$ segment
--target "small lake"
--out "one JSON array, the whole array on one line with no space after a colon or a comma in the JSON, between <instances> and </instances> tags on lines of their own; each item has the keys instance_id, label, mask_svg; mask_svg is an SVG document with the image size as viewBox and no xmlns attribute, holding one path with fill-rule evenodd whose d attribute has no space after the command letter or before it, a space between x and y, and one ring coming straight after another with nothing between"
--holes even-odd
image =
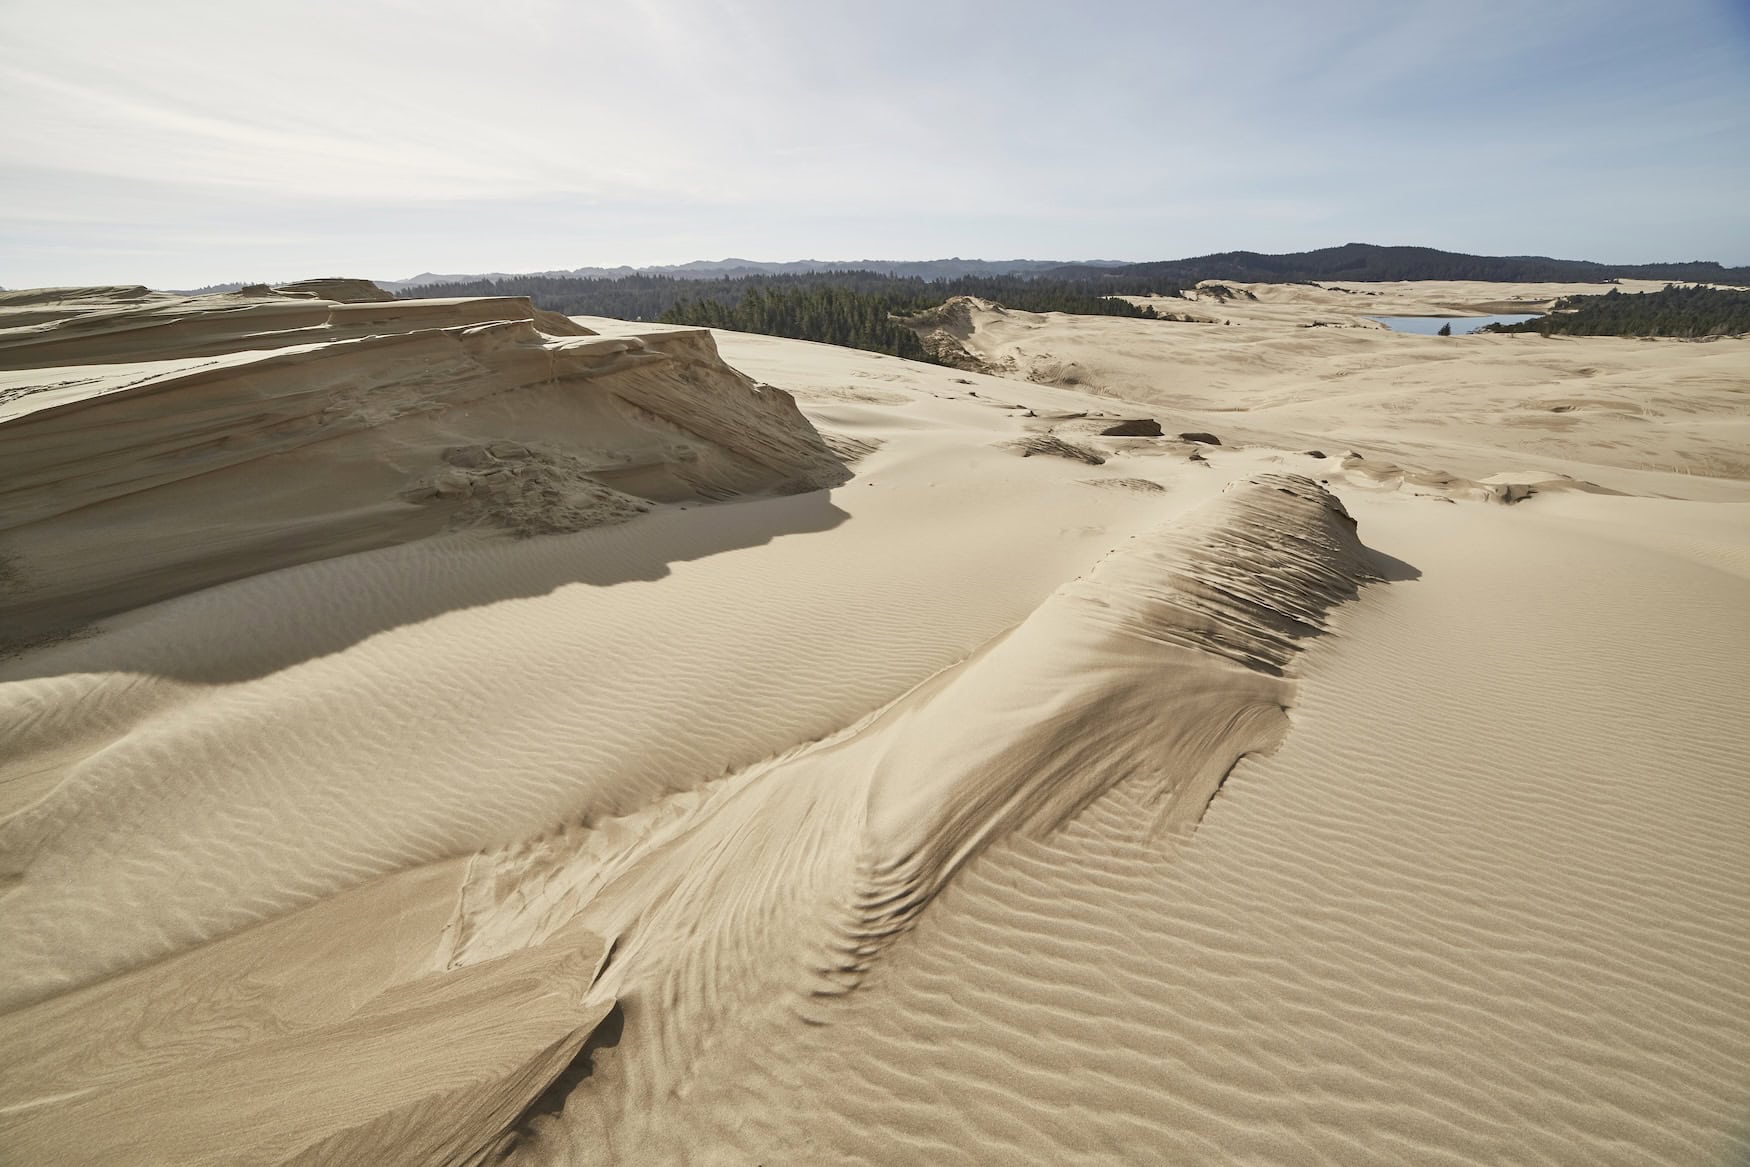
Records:
<instances>
[{"instance_id":1,"label":"small lake","mask_svg":"<svg viewBox=\"0 0 1750 1167\"><path fill-rule=\"evenodd\" d=\"M1458 335L1470 333L1490 324L1514 324L1537 318L1538 314L1508 314L1498 315L1453 317L1419 316L1377 316L1369 318L1384 324L1392 331L1424 335L1436 335L1443 325L1450 324L1452 333Z\"/></svg>"}]
</instances>

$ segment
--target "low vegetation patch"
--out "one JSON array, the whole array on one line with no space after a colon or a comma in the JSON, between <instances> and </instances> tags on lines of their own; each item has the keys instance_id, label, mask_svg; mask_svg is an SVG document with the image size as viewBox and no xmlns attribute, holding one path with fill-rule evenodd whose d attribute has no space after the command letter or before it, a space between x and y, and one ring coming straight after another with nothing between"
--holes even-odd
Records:
<instances>
[{"instance_id":1,"label":"low vegetation patch","mask_svg":"<svg viewBox=\"0 0 1750 1167\"><path fill-rule=\"evenodd\" d=\"M1750 290L1670 285L1657 292L1626 294L1615 288L1603 295L1570 296L1558 301L1552 313L1512 325L1493 324L1480 332L1656 337L1699 337L1750 333Z\"/></svg>"}]
</instances>

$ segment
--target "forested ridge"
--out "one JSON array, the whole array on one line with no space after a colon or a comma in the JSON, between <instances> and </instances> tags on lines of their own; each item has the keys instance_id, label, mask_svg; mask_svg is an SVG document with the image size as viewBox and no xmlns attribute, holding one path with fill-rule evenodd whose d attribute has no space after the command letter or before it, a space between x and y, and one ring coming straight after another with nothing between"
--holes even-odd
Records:
<instances>
[{"instance_id":1,"label":"forested ridge","mask_svg":"<svg viewBox=\"0 0 1750 1167\"><path fill-rule=\"evenodd\" d=\"M733 302L705 299L679 301L661 315L661 322L771 335L829 343L924 361L931 359L914 332L894 319L895 314L904 314L910 302L886 292L864 292L829 285L812 288L752 289Z\"/></svg>"},{"instance_id":2,"label":"forested ridge","mask_svg":"<svg viewBox=\"0 0 1750 1167\"><path fill-rule=\"evenodd\" d=\"M397 293L400 298L513 295L530 297L539 307L569 315L597 315L629 320L658 320L681 302L734 306L749 294L809 291L828 287L885 298L896 305L895 311L918 311L962 294L988 299L1017 310L1136 316L1145 314L1126 302L1102 299L1114 295L1174 292L1190 284L1137 277L1119 280L1102 277L1045 280L1018 276L976 277L928 281L915 277L894 277L872 271L836 271L701 279L643 275L614 278L586 278L522 276L422 286Z\"/></svg>"},{"instance_id":3,"label":"forested ridge","mask_svg":"<svg viewBox=\"0 0 1750 1167\"><path fill-rule=\"evenodd\" d=\"M1007 285L1039 281L1076 284L1117 294L1172 290L1206 280L1249 282L1476 280L1496 282L1605 282L1617 279L1652 279L1750 285L1750 266L1727 267L1713 261L1636 264L1614 264L1536 256L1481 256L1423 247L1350 244L1295 253L1224 252L1178 259L1127 264L960 260L761 263L748 260L703 261L657 268L584 268L527 275L488 274L446 277L428 274L405 281L378 280L384 287L432 289L418 295L490 294L435 291L512 284L540 285L556 296L578 294L575 284L594 285L593 296L609 285L625 304L635 303L637 293L648 293L646 304L674 295L673 283L723 283L761 275L826 281L841 286L857 286L860 279L948 281L966 280ZM196 293L237 290L246 280L192 289ZM667 309L665 304L631 318L653 319Z\"/></svg>"},{"instance_id":4,"label":"forested ridge","mask_svg":"<svg viewBox=\"0 0 1750 1167\"><path fill-rule=\"evenodd\" d=\"M1102 268L1073 265L1049 269L1039 274L1044 279L1106 277L1116 280L1145 279L1193 283L1206 278L1246 282L1475 280L1493 282L1602 282L1614 279L1657 279L1725 283L1750 283L1750 267L1728 268L1712 261L1642 264L1613 264L1535 256L1480 256L1421 247L1352 243L1299 253L1270 254L1234 251L1181 259Z\"/></svg>"},{"instance_id":5,"label":"forested ridge","mask_svg":"<svg viewBox=\"0 0 1750 1167\"><path fill-rule=\"evenodd\" d=\"M424 286L399 293L400 298L483 296L528 296L538 307L568 315L590 315L717 328L837 344L921 360L931 359L913 331L893 318L914 315L956 296L974 296L1024 311L1155 318L1155 312L1109 296L1178 289L1179 285L1140 280L1112 281L1103 279L1045 280L1009 276L927 281L914 277L895 277L867 271L831 271L700 280L660 276L630 276L616 279L521 277Z\"/></svg>"},{"instance_id":6,"label":"forested ridge","mask_svg":"<svg viewBox=\"0 0 1750 1167\"><path fill-rule=\"evenodd\" d=\"M1657 292L1625 293L1615 288L1602 295L1569 296L1557 302L1552 313L1513 325L1490 325L1481 331L1504 333L1537 333L1541 335L1629 336L1634 337L1694 337L1750 333L1750 290L1669 285Z\"/></svg>"}]
</instances>

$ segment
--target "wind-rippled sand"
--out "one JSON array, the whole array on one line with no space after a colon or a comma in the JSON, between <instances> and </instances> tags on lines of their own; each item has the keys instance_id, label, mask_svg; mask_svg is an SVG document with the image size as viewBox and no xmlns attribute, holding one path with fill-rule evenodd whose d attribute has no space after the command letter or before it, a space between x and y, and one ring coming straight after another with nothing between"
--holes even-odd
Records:
<instances>
[{"instance_id":1,"label":"wind-rippled sand","mask_svg":"<svg viewBox=\"0 0 1750 1167\"><path fill-rule=\"evenodd\" d=\"M1257 287L1227 326L967 311L956 343L1007 378L773 338L701 334L607 321L555 322L507 300L396 310L330 286L246 294L247 311L214 324L201 306L128 299L135 323L84 350L35 318L0 333L9 386L108 386L105 476L73 519L52 510L80 473L39 400L0 418L0 450L52 450L0 511L16 621L39 620L0 664L0 1159L32 1163L1728 1163L1750 1151L1750 672L1750 484L1740 470L1750 343L1400 337L1338 311L1361 293ZM442 364L396 366L401 406L359 425L359 314ZM146 448L127 437L154 414L130 386L145 372L228 437L205 446L160 423ZM1390 286L1369 299L1398 312L1514 302L1550 289ZM195 382L170 353L138 351L164 318L239 369ZM249 418L296 383L300 399L271 444L247 438ZM249 319L308 329L289 376ZM227 529L248 489L270 492L269 529ZM1514 421L1565 402L1557 447ZM162 505L172 537L155 545L142 518ZM1163 437L1102 434L1148 416ZM164 600L125 611L130 579Z\"/></svg>"}]
</instances>

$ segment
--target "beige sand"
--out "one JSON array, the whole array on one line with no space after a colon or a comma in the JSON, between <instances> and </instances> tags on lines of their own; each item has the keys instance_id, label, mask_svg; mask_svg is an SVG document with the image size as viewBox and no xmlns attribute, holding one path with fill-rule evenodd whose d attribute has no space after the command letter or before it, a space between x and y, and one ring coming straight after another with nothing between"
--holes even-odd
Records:
<instances>
[{"instance_id":1,"label":"beige sand","mask_svg":"<svg viewBox=\"0 0 1750 1167\"><path fill-rule=\"evenodd\" d=\"M1234 293L1220 300L1206 286L1194 298L1132 298L1167 313L1205 318L1211 323L1162 322L1149 328L1119 318L1040 316L965 300L947 328L980 365L1013 377L1080 389L1172 411L1191 425L1303 448L1349 450L1474 477L1533 469L1581 475L1637 494L1671 493L1660 481L1624 470L1744 479L1750 475L1750 409L1746 409L1744 343L1738 340L1685 341L1483 335L1444 337L1391 333L1371 315L1480 315L1503 311L1534 311L1559 295L1598 291L1597 286L1432 283L1341 286L1346 292L1302 285L1218 285ZM1697 497L1727 497L1698 484L1676 493ZM1629 292L1662 285L1624 283Z\"/></svg>"},{"instance_id":2,"label":"beige sand","mask_svg":"<svg viewBox=\"0 0 1750 1167\"><path fill-rule=\"evenodd\" d=\"M0 1159L34 1163L916 1162L1719 1163L1750 1150L1750 731L1738 710L1750 688L1750 344L1391 335L1359 318L1545 300L1559 289L1470 285L1268 289L1216 304L1233 326L1029 315L966 304L955 343L1003 378L786 340L543 317L515 300L386 307L357 285L323 284L205 304L99 290L17 305L1 433L0 532L15 565L5 610L24 646L0 663L0 1051ZM458 467L453 450L542 450L572 497L616 491L626 508L547 510L538 537L504 515L503 454ZM1159 420L1165 437L1103 435L1136 417ZM370 514L371 551L336 535ZM372 354L390 343L420 355L388 366ZM383 397L419 404L356 420ZM456 470L449 494L407 498Z\"/></svg>"}]
</instances>

